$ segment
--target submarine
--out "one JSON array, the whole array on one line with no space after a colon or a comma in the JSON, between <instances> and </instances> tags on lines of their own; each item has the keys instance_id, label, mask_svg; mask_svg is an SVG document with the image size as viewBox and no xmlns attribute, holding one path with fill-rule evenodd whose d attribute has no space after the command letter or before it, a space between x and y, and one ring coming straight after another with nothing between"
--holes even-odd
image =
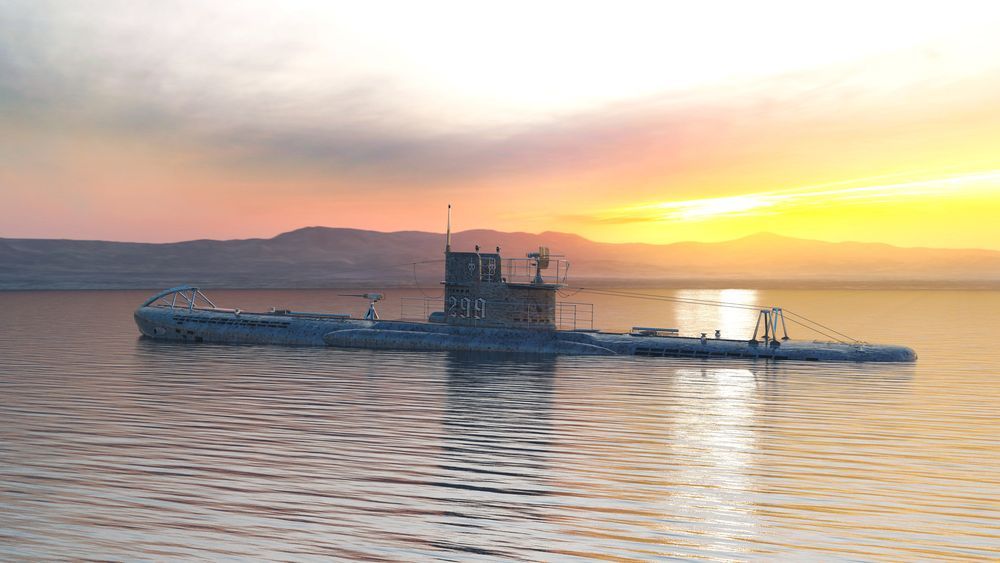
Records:
<instances>
[{"instance_id":1,"label":"submarine","mask_svg":"<svg viewBox=\"0 0 1000 563\"><path fill-rule=\"evenodd\" d=\"M141 335L152 339L200 343L260 344L421 351L509 352L522 354L620 356L809 361L820 362L914 362L918 356L906 346L873 344L854 340L835 331L816 330L832 339L828 341L789 339L785 311L778 307L759 308L754 334L748 339L722 338L720 334L682 335L677 328L637 326L626 332L602 331L593 327L593 305L558 301L559 291L567 287L569 262L542 247L523 258L502 258L499 247L493 252L451 250L450 205L444 255L444 298L406 298L420 314L395 320L381 320L375 306L384 296L378 292L358 295L369 300L368 311L361 317L337 313L305 312L274 308L263 313L218 307L198 287L187 285L164 290L146 299L133 314ZM650 299L669 298L597 289L593 293ZM796 315L803 326L808 319ZM697 304L726 304L702 301Z\"/></svg>"}]
</instances>

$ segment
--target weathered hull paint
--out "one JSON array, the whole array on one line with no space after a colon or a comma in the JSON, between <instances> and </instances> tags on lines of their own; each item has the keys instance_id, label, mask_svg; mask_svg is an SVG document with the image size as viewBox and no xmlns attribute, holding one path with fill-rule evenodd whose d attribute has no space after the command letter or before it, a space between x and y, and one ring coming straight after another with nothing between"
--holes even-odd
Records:
<instances>
[{"instance_id":1,"label":"weathered hull paint","mask_svg":"<svg viewBox=\"0 0 1000 563\"><path fill-rule=\"evenodd\" d=\"M195 309L142 306L134 314L140 333L150 338L179 341L300 346L326 346L376 349L503 352L561 355L624 355L650 357L729 358L776 360L871 362L913 362L917 356L912 349L900 346L798 341L762 343L753 341L673 336L637 336L615 333L476 327L401 321L375 321L355 319L283 315L279 313L240 313Z\"/></svg>"}]
</instances>

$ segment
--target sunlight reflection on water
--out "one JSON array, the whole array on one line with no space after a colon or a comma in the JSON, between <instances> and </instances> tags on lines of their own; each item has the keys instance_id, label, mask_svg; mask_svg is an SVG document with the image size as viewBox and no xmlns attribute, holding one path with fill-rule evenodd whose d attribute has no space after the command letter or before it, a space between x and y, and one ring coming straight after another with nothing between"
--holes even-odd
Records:
<instances>
[{"instance_id":1,"label":"sunlight reflection on water","mask_svg":"<svg viewBox=\"0 0 1000 563\"><path fill-rule=\"evenodd\" d=\"M744 338L752 333L758 314L757 310L727 306L722 307L693 306L676 308L677 327L702 327L700 331L712 336L715 330L719 330L723 338ZM759 298L757 290L747 289L701 290L676 290L677 297L685 299L730 304L742 307L757 307Z\"/></svg>"}]
</instances>

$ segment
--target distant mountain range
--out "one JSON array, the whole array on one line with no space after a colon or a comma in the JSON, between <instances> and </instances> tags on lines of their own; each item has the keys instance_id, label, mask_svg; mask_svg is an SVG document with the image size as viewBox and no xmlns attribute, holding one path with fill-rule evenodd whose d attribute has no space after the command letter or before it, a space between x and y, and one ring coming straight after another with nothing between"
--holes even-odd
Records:
<instances>
[{"instance_id":1,"label":"distant mountain range","mask_svg":"<svg viewBox=\"0 0 1000 563\"><path fill-rule=\"evenodd\" d=\"M322 287L371 286L436 285L443 275L442 257L444 242L443 234L409 231L386 233L352 229L308 227L265 239L227 240L198 240L167 244L35 239L0 239L0 289L163 288L188 282L208 287ZM832 243L798 239L764 233L720 243L616 244L594 242L573 234L547 232L538 234L473 230L453 234L453 249L471 251L476 243L490 251L499 244L505 257L520 257L544 244L555 254L564 254L571 262L570 281L602 284L726 287L879 284L906 285L972 284L992 287L1000 284L1000 251L906 248L874 243Z\"/></svg>"}]
</instances>

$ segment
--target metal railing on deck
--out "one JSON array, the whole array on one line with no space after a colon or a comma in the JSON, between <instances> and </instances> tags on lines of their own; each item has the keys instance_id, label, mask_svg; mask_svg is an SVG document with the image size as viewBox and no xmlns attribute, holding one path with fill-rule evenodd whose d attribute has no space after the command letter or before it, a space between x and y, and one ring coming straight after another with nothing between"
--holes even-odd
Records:
<instances>
[{"instance_id":1,"label":"metal railing on deck","mask_svg":"<svg viewBox=\"0 0 1000 563\"><path fill-rule=\"evenodd\" d=\"M548 267L539 272L537 268L537 260L530 258L508 258L503 260L503 277L506 282L513 283L529 283L538 282L537 277L540 272L541 282L547 284L566 284L570 264L567 260L555 259L548 259Z\"/></svg>"},{"instance_id":2,"label":"metal railing on deck","mask_svg":"<svg viewBox=\"0 0 1000 563\"><path fill-rule=\"evenodd\" d=\"M593 330L594 320L594 311L593 304L585 303L556 303L554 311L546 310L545 306L531 302L499 302L465 299L456 301L452 307L446 307L443 298L415 297L401 297L400 320L427 322L432 312L439 312L465 318L482 319L486 325L491 320L497 318L504 319L503 324L515 327L538 327L540 320L554 317L556 328L562 330Z\"/></svg>"},{"instance_id":3,"label":"metal railing on deck","mask_svg":"<svg viewBox=\"0 0 1000 563\"><path fill-rule=\"evenodd\" d=\"M443 311L443 297L402 297L400 300L400 319L407 321L427 321L431 313L437 311Z\"/></svg>"},{"instance_id":4,"label":"metal railing on deck","mask_svg":"<svg viewBox=\"0 0 1000 563\"><path fill-rule=\"evenodd\" d=\"M565 302L559 302L556 306L556 324L558 329L563 330L593 330L594 322L594 309L593 304L587 303Z\"/></svg>"}]
</instances>

